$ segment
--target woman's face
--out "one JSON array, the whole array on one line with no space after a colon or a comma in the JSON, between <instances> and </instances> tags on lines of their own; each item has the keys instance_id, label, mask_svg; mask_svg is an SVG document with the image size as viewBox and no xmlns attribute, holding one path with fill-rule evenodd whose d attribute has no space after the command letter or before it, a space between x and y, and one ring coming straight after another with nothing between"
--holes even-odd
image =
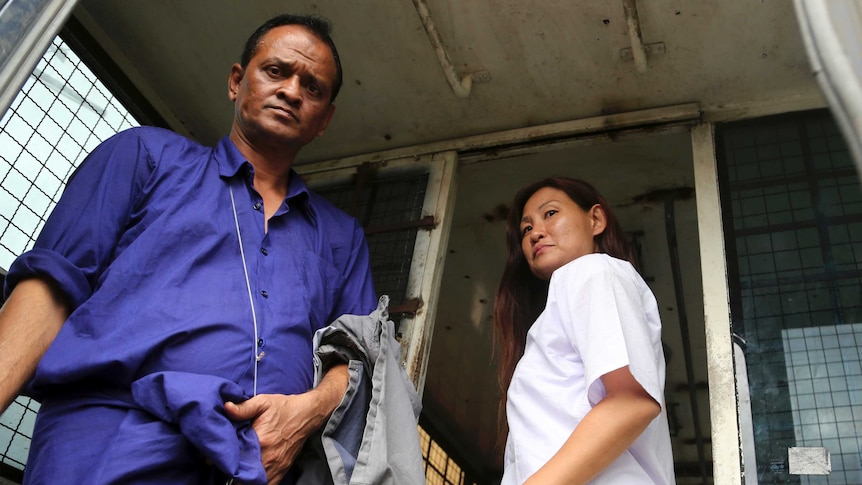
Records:
<instances>
[{"instance_id":1,"label":"woman's face","mask_svg":"<svg viewBox=\"0 0 862 485\"><path fill-rule=\"evenodd\" d=\"M547 281L555 270L578 257L595 252L597 248L593 237L602 233L605 227L605 213L598 203L586 211L582 209L562 191L551 187L545 187L534 193L525 204L520 225L522 250L533 275Z\"/></svg>"}]
</instances>

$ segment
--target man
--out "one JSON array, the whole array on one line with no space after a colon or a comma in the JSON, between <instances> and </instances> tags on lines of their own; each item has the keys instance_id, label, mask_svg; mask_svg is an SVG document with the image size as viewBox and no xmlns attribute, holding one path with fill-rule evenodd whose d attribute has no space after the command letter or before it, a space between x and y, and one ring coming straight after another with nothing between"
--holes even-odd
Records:
<instances>
[{"instance_id":1,"label":"man","mask_svg":"<svg viewBox=\"0 0 862 485\"><path fill-rule=\"evenodd\" d=\"M214 148L205 147L165 130L139 127L119 134L97 147L76 172L33 249L15 261L7 277L7 303L0 312L0 409L5 409L22 388L42 402L34 433L25 483L209 483L232 476L254 482L254 471L240 469L249 452L260 454L267 484L292 483L291 465L306 438L323 424L342 398L348 381L346 365L333 366L316 389L309 390L313 379L311 340L313 333L343 313L366 314L376 307L364 235L359 224L310 191L291 168L299 149L326 131L341 82L341 66L325 20L284 14L265 23L248 39L241 63L232 66L227 87L236 110L231 132ZM243 423L250 422L261 449L238 449L207 431L229 417L243 434ZM208 409L206 396L214 396L219 405Z\"/></svg>"}]
</instances>

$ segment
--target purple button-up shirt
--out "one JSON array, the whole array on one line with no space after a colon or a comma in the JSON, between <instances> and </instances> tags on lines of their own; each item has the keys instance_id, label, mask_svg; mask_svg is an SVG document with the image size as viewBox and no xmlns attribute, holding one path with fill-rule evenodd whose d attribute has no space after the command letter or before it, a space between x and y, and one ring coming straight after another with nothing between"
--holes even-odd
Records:
<instances>
[{"instance_id":1,"label":"purple button-up shirt","mask_svg":"<svg viewBox=\"0 0 862 485\"><path fill-rule=\"evenodd\" d=\"M15 261L7 277L7 292L22 278L42 273L56 280L73 305L72 314L40 364L31 388L39 396L54 386L102 379L111 385L124 386L144 375L166 369L217 375L245 385L250 382L254 350L252 314L228 186L233 191L259 329L258 339L265 356L260 362L259 392L298 393L308 389L312 381L311 337L314 331L345 313L369 314L376 304L363 231L358 223L309 190L299 176L291 173L288 195L265 229L262 199L253 186L253 169L226 136L213 150L170 132L153 128L136 128L118 134L97 148L75 173L33 248Z\"/></svg>"},{"instance_id":2,"label":"purple button-up shirt","mask_svg":"<svg viewBox=\"0 0 862 485\"><path fill-rule=\"evenodd\" d=\"M246 395L252 395L255 354L259 354L257 393L293 394L309 390L313 377L311 344L313 332L345 313L368 314L376 305L366 244L360 224L308 189L298 174L290 173L288 195L266 226L262 199L253 186L253 169L227 137L210 149L166 130L144 127L121 132L97 147L73 176L33 248L13 262L6 280L7 295L21 279L42 274L56 281L69 300L73 311L39 364L27 392L40 400L75 392L113 390L127 393L133 381L156 372L175 371L214 376L237 383ZM248 277L247 285L237 232L241 234ZM255 333L249 294L253 300L258 329Z\"/></svg>"}]
</instances>

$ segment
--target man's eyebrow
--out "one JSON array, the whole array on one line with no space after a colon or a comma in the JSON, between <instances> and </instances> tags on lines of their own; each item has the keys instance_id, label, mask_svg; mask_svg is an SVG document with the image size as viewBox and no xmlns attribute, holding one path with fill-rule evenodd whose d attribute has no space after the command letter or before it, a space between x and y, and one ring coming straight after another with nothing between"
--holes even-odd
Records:
<instances>
[{"instance_id":1,"label":"man's eyebrow","mask_svg":"<svg viewBox=\"0 0 862 485\"><path fill-rule=\"evenodd\" d=\"M271 56L262 59L259 64L263 68L269 65L275 64L281 67L291 67L297 64L295 60L286 59L276 56ZM310 80L314 83L321 86L325 86L330 89L330 83L327 82L323 76L319 76L309 71L306 71L300 75L302 77Z\"/></svg>"},{"instance_id":2,"label":"man's eyebrow","mask_svg":"<svg viewBox=\"0 0 862 485\"><path fill-rule=\"evenodd\" d=\"M293 65L297 61L293 60L284 58L274 55L263 59L260 64L273 63L283 65Z\"/></svg>"}]
</instances>

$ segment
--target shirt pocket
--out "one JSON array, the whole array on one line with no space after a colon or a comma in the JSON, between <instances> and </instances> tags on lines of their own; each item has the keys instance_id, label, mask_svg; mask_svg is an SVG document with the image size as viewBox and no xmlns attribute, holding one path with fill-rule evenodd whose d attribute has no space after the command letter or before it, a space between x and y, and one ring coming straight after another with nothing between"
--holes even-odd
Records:
<instances>
[{"instance_id":1,"label":"shirt pocket","mask_svg":"<svg viewBox=\"0 0 862 485\"><path fill-rule=\"evenodd\" d=\"M307 308L309 309L310 323L313 331L329 324L332 319L336 318L341 315L333 315L336 310L344 282L341 272L330 262L316 254L309 253L302 258L301 266L303 270L304 292Z\"/></svg>"}]
</instances>

